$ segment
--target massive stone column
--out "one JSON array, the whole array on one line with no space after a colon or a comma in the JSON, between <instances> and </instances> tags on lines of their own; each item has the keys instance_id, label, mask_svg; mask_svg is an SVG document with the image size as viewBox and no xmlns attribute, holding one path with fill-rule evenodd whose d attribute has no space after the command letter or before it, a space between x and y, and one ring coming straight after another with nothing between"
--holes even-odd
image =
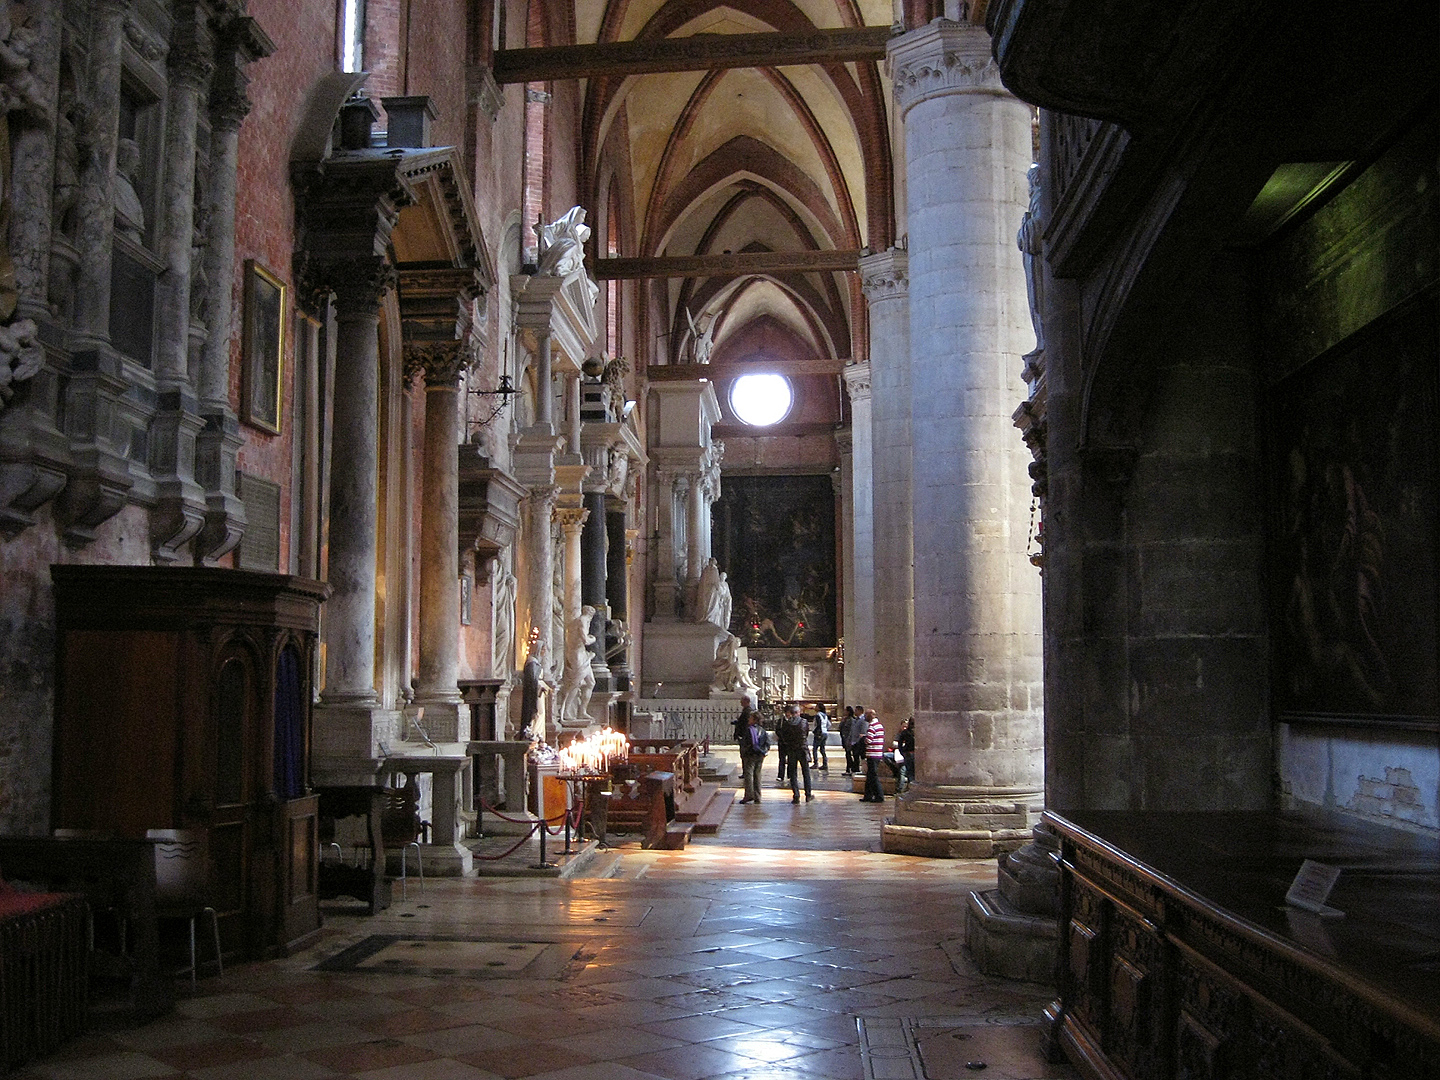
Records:
<instances>
[{"instance_id":1,"label":"massive stone column","mask_svg":"<svg viewBox=\"0 0 1440 1080\"><path fill-rule=\"evenodd\" d=\"M877 590L874 573L873 525L873 501L874 483L872 459L871 372L869 363L858 363L845 368L844 376L851 403L851 440L850 533L846 540L850 543L853 572L853 596L847 604L847 612L853 612L853 622L847 621L845 632L845 684L847 703L873 705L875 669L875 601Z\"/></svg>"},{"instance_id":2,"label":"massive stone column","mask_svg":"<svg viewBox=\"0 0 1440 1080\"><path fill-rule=\"evenodd\" d=\"M169 77L164 146L166 165L162 189L157 248L165 266L156 283L156 375L160 395L159 408L150 425L151 466L156 482L156 506L151 515L151 540L157 561L174 562L205 523L206 495L194 476L197 437L204 426L189 371L189 358L197 141L200 98L213 69L205 17L197 4L188 1L175 6L175 24L166 66Z\"/></svg>"},{"instance_id":3,"label":"massive stone column","mask_svg":"<svg viewBox=\"0 0 1440 1080\"><path fill-rule=\"evenodd\" d=\"M860 259L862 285L867 299L870 323L871 446L873 547L874 601L874 631L873 706L886 721L902 719L914 712L914 624L911 472L910 317L908 298L908 259L906 251L895 248Z\"/></svg>"},{"instance_id":4,"label":"massive stone column","mask_svg":"<svg viewBox=\"0 0 1440 1080\"><path fill-rule=\"evenodd\" d=\"M841 704L864 707L868 704L852 681L849 668L850 635L855 624L854 596L855 582L852 539L854 530L853 499L853 442L850 428L840 428L834 433L840 463L838 476L832 474L832 487L836 497L840 521L840 534L843 539L837 555L840 561L840 607L842 635L846 648Z\"/></svg>"},{"instance_id":5,"label":"massive stone column","mask_svg":"<svg viewBox=\"0 0 1440 1080\"><path fill-rule=\"evenodd\" d=\"M559 671L558 658L552 655L549 647L553 631L553 555L551 543L551 521L558 492L556 487L552 484L532 489L522 504L522 557L524 561L524 603L529 615L528 633L538 630L543 653L541 660L543 677L550 682L555 682Z\"/></svg>"},{"instance_id":6,"label":"massive stone column","mask_svg":"<svg viewBox=\"0 0 1440 1080\"><path fill-rule=\"evenodd\" d=\"M460 628L458 455L461 433L459 380L469 357L465 340L407 342L406 353L407 369L419 368L425 383L424 459L422 466L419 631L419 677L414 703L424 708L424 727L434 742L448 742L469 739L468 709L462 707L458 685Z\"/></svg>"},{"instance_id":7,"label":"massive stone column","mask_svg":"<svg viewBox=\"0 0 1440 1080\"><path fill-rule=\"evenodd\" d=\"M245 70L250 61L272 54L274 46L250 17L232 19L218 37L216 63L209 98L211 127L207 199L208 231L203 259L207 337L201 355L198 391L204 427L196 438L196 480L205 489L205 523L194 545L200 562L211 566L230 552L241 539L247 521L235 486L236 460L242 443L237 416L229 403L235 261L235 213L238 161L238 132L250 108Z\"/></svg>"},{"instance_id":8,"label":"massive stone column","mask_svg":"<svg viewBox=\"0 0 1440 1080\"><path fill-rule=\"evenodd\" d=\"M608 578L606 496L604 490L591 490L588 483L583 504L588 514L581 536L581 558L582 562L581 603L592 607L596 610L592 619L591 632L595 637L593 667L598 687L608 689L609 672L605 652L605 631L608 597L607 576Z\"/></svg>"},{"instance_id":9,"label":"massive stone column","mask_svg":"<svg viewBox=\"0 0 1440 1080\"><path fill-rule=\"evenodd\" d=\"M379 372L378 327L380 301L394 275L378 256L367 265L354 259L351 274L334 282L337 331L337 355L333 405L334 447L332 451L328 578L333 591L326 605L324 624L325 682L315 719L317 771L334 782L378 754L380 741L394 737L394 716L382 713L375 685L375 646L378 495L378 409Z\"/></svg>"},{"instance_id":10,"label":"massive stone column","mask_svg":"<svg viewBox=\"0 0 1440 1080\"><path fill-rule=\"evenodd\" d=\"M985 857L1029 839L1030 812L1043 802L1040 581L1024 552L1030 500L1029 453L1010 425L1015 402L1025 396L1021 358L1031 344L1025 277L1012 237L1028 203L1026 173L1030 160L1030 109L1005 91L990 54L989 36L980 28L939 20L890 42L897 105L905 124L909 251L916 715L918 779L883 832L885 850L957 857Z\"/></svg>"}]
</instances>

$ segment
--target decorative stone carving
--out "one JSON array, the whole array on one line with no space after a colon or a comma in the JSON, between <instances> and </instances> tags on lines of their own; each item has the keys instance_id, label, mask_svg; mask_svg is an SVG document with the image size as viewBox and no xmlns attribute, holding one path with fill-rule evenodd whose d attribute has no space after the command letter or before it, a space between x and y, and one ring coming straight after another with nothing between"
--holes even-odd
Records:
<instances>
[{"instance_id":1,"label":"decorative stone carving","mask_svg":"<svg viewBox=\"0 0 1440 1080\"><path fill-rule=\"evenodd\" d=\"M422 376L427 386L446 387L458 387L461 375L473 364L474 356L466 341L459 339L437 341L406 341L403 347L404 378L408 385L416 376Z\"/></svg>"},{"instance_id":2,"label":"decorative stone carving","mask_svg":"<svg viewBox=\"0 0 1440 1080\"><path fill-rule=\"evenodd\" d=\"M124 22L124 31L125 39L145 60L154 63L165 58L169 50L167 45L161 36L155 33L143 24L134 13L128 13Z\"/></svg>"},{"instance_id":3,"label":"decorative stone carving","mask_svg":"<svg viewBox=\"0 0 1440 1080\"><path fill-rule=\"evenodd\" d=\"M33 320L27 318L16 320L8 326L0 326L0 410L13 398L16 384L30 378L41 370L44 360L43 350L36 339L38 328Z\"/></svg>"},{"instance_id":4,"label":"decorative stone carving","mask_svg":"<svg viewBox=\"0 0 1440 1080\"><path fill-rule=\"evenodd\" d=\"M471 68L468 74L468 93L469 101L477 106L485 113L492 123L496 120L505 103L503 90L495 80L492 70L488 66L476 65Z\"/></svg>"},{"instance_id":5,"label":"decorative stone carving","mask_svg":"<svg viewBox=\"0 0 1440 1080\"><path fill-rule=\"evenodd\" d=\"M902 116L917 103L931 97L954 93L983 93L1008 96L1009 92L1002 83L999 69L991 55L989 35L981 29L938 18L925 27L892 41L890 54L892 62L894 97Z\"/></svg>"},{"instance_id":6,"label":"decorative stone carving","mask_svg":"<svg viewBox=\"0 0 1440 1080\"><path fill-rule=\"evenodd\" d=\"M860 260L861 288L870 304L893 299L905 299L908 294L908 252L902 248L892 248L884 252Z\"/></svg>"},{"instance_id":7,"label":"decorative stone carving","mask_svg":"<svg viewBox=\"0 0 1440 1080\"><path fill-rule=\"evenodd\" d=\"M615 357L607 361L601 378L606 388L608 409L614 420L623 422L626 399L625 379L631 369L630 364L622 357Z\"/></svg>"}]
</instances>

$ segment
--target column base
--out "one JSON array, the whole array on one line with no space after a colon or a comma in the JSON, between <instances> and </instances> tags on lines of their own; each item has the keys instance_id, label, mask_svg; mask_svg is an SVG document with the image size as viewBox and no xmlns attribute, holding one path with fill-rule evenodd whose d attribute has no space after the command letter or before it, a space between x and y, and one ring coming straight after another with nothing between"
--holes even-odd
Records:
<instances>
[{"instance_id":1,"label":"column base","mask_svg":"<svg viewBox=\"0 0 1440 1080\"><path fill-rule=\"evenodd\" d=\"M425 877L462 877L473 871L473 853L458 843L444 844L422 844L419 847ZM400 877L402 852L398 846L386 850L387 873L391 878ZM407 854L407 874L412 888L418 885L419 877L413 848Z\"/></svg>"},{"instance_id":2,"label":"column base","mask_svg":"<svg viewBox=\"0 0 1440 1080\"><path fill-rule=\"evenodd\" d=\"M983 788L917 784L896 800L894 820L886 822L882 830L882 850L888 853L910 854L936 858L990 858L1019 848L1032 839L1032 829L1043 808L1043 794L1040 790Z\"/></svg>"},{"instance_id":3,"label":"column base","mask_svg":"<svg viewBox=\"0 0 1440 1080\"><path fill-rule=\"evenodd\" d=\"M417 722L434 743L468 742L469 736L470 710L457 695L441 696L427 696L423 690L417 692L412 705L423 708L423 714ZM420 732L407 722L407 729L402 732L402 739L411 742L421 741Z\"/></svg>"},{"instance_id":4,"label":"column base","mask_svg":"<svg viewBox=\"0 0 1440 1080\"><path fill-rule=\"evenodd\" d=\"M318 785L375 784L383 761L382 744L393 752L400 726L401 714L397 711L382 708L377 702L322 702L314 707L311 769L313 782Z\"/></svg>"},{"instance_id":5,"label":"column base","mask_svg":"<svg viewBox=\"0 0 1440 1080\"><path fill-rule=\"evenodd\" d=\"M996 890L971 892L967 901L966 924L966 944L976 965L986 974L1011 979L1054 985L1058 948L1058 919L1019 912Z\"/></svg>"}]
</instances>

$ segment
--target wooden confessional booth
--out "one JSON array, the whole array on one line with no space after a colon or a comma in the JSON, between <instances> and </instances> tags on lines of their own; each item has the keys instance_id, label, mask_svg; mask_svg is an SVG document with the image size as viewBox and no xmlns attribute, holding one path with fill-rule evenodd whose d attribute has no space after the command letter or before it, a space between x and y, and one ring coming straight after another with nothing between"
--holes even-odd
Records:
<instances>
[{"instance_id":1,"label":"wooden confessional booth","mask_svg":"<svg viewBox=\"0 0 1440 1080\"><path fill-rule=\"evenodd\" d=\"M144 839L147 829L194 829L207 833L211 872L209 901L217 910L225 959L269 957L302 947L320 928L317 887L317 799L309 784L312 681L321 602L329 595L329 585L299 577L219 568L53 565L57 625L52 827L107 831L122 839Z\"/></svg>"}]
</instances>

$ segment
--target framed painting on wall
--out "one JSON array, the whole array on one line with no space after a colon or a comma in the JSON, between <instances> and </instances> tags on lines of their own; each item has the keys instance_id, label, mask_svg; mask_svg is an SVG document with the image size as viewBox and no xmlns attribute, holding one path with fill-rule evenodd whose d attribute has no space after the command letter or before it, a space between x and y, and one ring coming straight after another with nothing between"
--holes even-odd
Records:
<instances>
[{"instance_id":1,"label":"framed painting on wall","mask_svg":"<svg viewBox=\"0 0 1440 1080\"><path fill-rule=\"evenodd\" d=\"M287 288L284 282L252 259L245 262L245 277L242 356L242 418L247 424L275 434L280 434L286 296Z\"/></svg>"}]
</instances>

